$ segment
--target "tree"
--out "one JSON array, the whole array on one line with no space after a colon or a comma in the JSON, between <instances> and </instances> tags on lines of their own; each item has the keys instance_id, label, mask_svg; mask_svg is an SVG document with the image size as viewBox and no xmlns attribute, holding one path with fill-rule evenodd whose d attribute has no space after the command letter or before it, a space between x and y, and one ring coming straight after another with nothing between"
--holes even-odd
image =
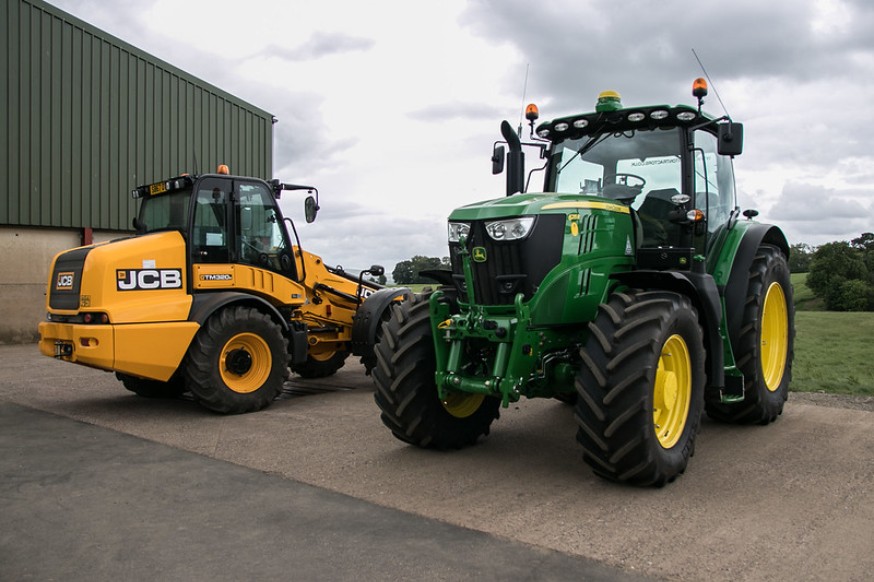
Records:
<instances>
[{"instance_id":1,"label":"tree","mask_svg":"<svg viewBox=\"0 0 874 582\"><path fill-rule=\"evenodd\" d=\"M435 257L428 257L417 255L408 260L397 263L392 273L393 280L398 284L406 284L433 283L433 280L419 275L420 271L445 268L448 264L448 257L443 259Z\"/></svg>"},{"instance_id":2,"label":"tree","mask_svg":"<svg viewBox=\"0 0 874 582\"><path fill-rule=\"evenodd\" d=\"M809 271L810 263L814 249L809 245L805 243L800 243L791 245L788 264L789 263L790 272L795 273L803 273Z\"/></svg>"},{"instance_id":3,"label":"tree","mask_svg":"<svg viewBox=\"0 0 874 582\"><path fill-rule=\"evenodd\" d=\"M870 251L863 250L865 244L855 245L844 241L827 243L821 246L813 253L807 278L807 285L815 294L823 299L828 310L839 311L862 310L871 308L871 298L874 292L868 268L866 264L866 254L874 252L874 246Z\"/></svg>"}]
</instances>

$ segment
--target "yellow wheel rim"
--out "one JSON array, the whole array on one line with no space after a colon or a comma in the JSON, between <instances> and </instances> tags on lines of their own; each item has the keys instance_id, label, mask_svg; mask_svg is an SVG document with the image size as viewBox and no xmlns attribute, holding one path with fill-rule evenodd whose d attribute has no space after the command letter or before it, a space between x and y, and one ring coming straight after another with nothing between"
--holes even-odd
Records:
<instances>
[{"instance_id":1,"label":"yellow wheel rim","mask_svg":"<svg viewBox=\"0 0 874 582\"><path fill-rule=\"evenodd\" d=\"M680 335L675 334L669 337L663 346L659 358L654 385L654 405L653 418L656 437L663 448L668 449L677 444L683 432L687 419L691 401L692 379L691 360L689 351L685 341Z\"/></svg>"},{"instance_id":2,"label":"yellow wheel rim","mask_svg":"<svg viewBox=\"0 0 874 582\"><path fill-rule=\"evenodd\" d=\"M788 312L785 295L781 285L775 282L768 287L763 306L761 336L761 363L763 377L768 390L773 392L780 388L784 375L788 349Z\"/></svg>"},{"instance_id":3,"label":"yellow wheel rim","mask_svg":"<svg viewBox=\"0 0 874 582\"><path fill-rule=\"evenodd\" d=\"M313 360L322 362L330 360L338 351L332 346L328 347L324 347L320 346L320 347L313 349L308 350L308 358Z\"/></svg>"},{"instance_id":4,"label":"yellow wheel rim","mask_svg":"<svg viewBox=\"0 0 874 582\"><path fill-rule=\"evenodd\" d=\"M465 418L470 416L478 410L486 395L457 392L450 392L442 402L444 409L452 416L458 418Z\"/></svg>"},{"instance_id":5,"label":"yellow wheel rim","mask_svg":"<svg viewBox=\"0 0 874 582\"><path fill-rule=\"evenodd\" d=\"M251 333L241 333L232 337L225 345L221 353L219 361L219 368L221 377L226 386L231 390L238 393L251 393L260 388L269 378L272 366L272 355L268 345L261 336Z\"/></svg>"}]
</instances>

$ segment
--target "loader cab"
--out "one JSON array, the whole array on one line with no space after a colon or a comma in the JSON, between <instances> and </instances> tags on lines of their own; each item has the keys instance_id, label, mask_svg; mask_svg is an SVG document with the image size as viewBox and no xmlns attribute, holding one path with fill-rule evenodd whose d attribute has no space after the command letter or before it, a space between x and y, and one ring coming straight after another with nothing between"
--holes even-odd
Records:
<instances>
[{"instance_id":1,"label":"loader cab","mask_svg":"<svg viewBox=\"0 0 874 582\"><path fill-rule=\"evenodd\" d=\"M191 264L244 264L272 271L296 280L297 276L289 237L273 191L268 184L258 179L216 174L208 174L194 178L185 176L136 189L142 199L140 210L134 225L140 235L165 230L178 230L186 237Z\"/></svg>"}]
</instances>

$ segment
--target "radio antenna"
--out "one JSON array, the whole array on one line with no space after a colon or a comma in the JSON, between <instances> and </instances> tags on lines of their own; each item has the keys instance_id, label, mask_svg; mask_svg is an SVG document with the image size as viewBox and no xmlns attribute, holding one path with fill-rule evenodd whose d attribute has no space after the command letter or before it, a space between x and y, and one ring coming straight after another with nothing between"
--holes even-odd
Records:
<instances>
[{"instance_id":1,"label":"radio antenna","mask_svg":"<svg viewBox=\"0 0 874 582\"><path fill-rule=\"evenodd\" d=\"M724 111L729 119L731 119L731 116L727 109L718 92L715 85L709 75L701 60L697 54L694 48L691 50L703 72L709 84L717 98Z\"/></svg>"},{"instance_id":2,"label":"radio antenna","mask_svg":"<svg viewBox=\"0 0 874 582\"><path fill-rule=\"evenodd\" d=\"M527 94L527 86L529 74L530 62L526 66L526 72L523 87L522 101L520 109L520 114L519 123L517 131L517 134L521 139L522 135L523 122L522 121L525 109L525 102Z\"/></svg>"}]
</instances>

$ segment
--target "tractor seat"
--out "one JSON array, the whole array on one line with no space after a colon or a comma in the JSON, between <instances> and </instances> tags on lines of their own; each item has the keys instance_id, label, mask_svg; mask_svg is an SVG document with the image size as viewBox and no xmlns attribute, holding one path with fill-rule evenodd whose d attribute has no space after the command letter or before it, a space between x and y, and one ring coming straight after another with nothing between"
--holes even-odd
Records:
<instances>
[{"instance_id":1,"label":"tractor seat","mask_svg":"<svg viewBox=\"0 0 874 582\"><path fill-rule=\"evenodd\" d=\"M649 191L637 212L643 231L643 241L641 246L645 247L666 246L676 245L679 241L680 225L670 222L670 213L676 206L671 200L672 196L679 195L678 191L673 188Z\"/></svg>"}]
</instances>

